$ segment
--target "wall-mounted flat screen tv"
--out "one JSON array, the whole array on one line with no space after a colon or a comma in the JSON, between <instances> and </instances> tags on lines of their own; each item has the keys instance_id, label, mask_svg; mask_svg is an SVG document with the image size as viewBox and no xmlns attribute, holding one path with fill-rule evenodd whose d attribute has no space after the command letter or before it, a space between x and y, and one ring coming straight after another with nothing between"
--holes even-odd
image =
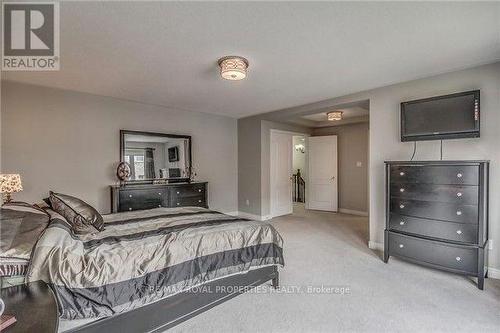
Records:
<instances>
[{"instance_id":1,"label":"wall-mounted flat screen tv","mask_svg":"<svg viewBox=\"0 0 500 333\"><path fill-rule=\"evenodd\" d=\"M441 140L446 139L471 138L480 137L480 90L471 91L429 98L405 102L401 103L401 141Z\"/></svg>"}]
</instances>

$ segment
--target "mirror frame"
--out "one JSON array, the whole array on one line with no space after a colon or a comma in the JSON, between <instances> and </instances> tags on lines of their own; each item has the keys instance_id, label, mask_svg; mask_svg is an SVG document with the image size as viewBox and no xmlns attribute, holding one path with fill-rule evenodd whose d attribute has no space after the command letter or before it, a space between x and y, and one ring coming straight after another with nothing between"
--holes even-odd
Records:
<instances>
[{"instance_id":1,"label":"mirror frame","mask_svg":"<svg viewBox=\"0 0 500 333\"><path fill-rule=\"evenodd\" d=\"M131 135L156 136L173 138L182 139L188 139L189 141L188 148L189 146L189 165L192 169L192 137L187 135L182 135L162 133L140 131L128 130L120 130L120 162L124 162L125 148L125 135ZM140 183L145 184L152 184L156 181L160 181L164 180L168 183L172 183L189 182L191 178L187 177L182 178L161 178L138 180L129 180L124 183L132 183L136 184Z\"/></svg>"}]
</instances>

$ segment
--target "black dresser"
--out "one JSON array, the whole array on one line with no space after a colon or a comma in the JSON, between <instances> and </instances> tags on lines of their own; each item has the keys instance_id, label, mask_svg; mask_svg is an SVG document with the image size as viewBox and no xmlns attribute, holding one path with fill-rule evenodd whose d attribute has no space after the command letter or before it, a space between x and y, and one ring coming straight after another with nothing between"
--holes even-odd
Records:
<instances>
[{"instance_id":1,"label":"black dresser","mask_svg":"<svg viewBox=\"0 0 500 333\"><path fill-rule=\"evenodd\" d=\"M384 261L388 262L389 256L396 256L412 262L456 273L478 277L478 289L483 289L484 279L487 274L487 251L486 247L488 239L488 183L489 161L387 161L386 166L386 223L384 245Z\"/></svg>"},{"instance_id":2,"label":"black dresser","mask_svg":"<svg viewBox=\"0 0 500 333\"><path fill-rule=\"evenodd\" d=\"M193 182L190 183L154 184L139 184L115 185L111 186L111 201L113 213L127 211L140 210L164 207L175 207L196 206L208 208L207 188L208 182Z\"/></svg>"}]
</instances>

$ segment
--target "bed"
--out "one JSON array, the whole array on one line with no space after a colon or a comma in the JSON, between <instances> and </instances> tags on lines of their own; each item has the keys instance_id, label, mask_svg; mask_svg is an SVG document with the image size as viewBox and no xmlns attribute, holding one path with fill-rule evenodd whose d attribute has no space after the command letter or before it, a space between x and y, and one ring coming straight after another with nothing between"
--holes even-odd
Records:
<instances>
[{"instance_id":1,"label":"bed","mask_svg":"<svg viewBox=\"0 0 500 333\"><path fill-rule=\"evenodd\" d=\"M39 236L49 223L49 217L45 211L25 203L12 203L1 206L0 213L0 286L5 287L10 285L22 283L27 271L32 250Z\"/></svg>"},{"instance_id":2,"label":"bed","mask_svg":"<svg viewBox=\"0 0 500 333\"><path fill-rule=\"evenodd\" d=\"M51 286L57 298L60 317L64 319L94 318L98 320L74 330L77 331L152 331L166 329L249 289L234 287L252 287L272 280L274 287L278 285L278 267L284 265L281 236L269 223L249 220L198 207L178 208L164 208L104 215L104 230L97 233L80 235L74 233L71 227L61 215L49 209L50 223L40 236L33 250L26 278L27 281L43 280ZM222 290L217 286L230 286ZM209 292L200 286L210 287Z\"/></svg>"}]
</instances>

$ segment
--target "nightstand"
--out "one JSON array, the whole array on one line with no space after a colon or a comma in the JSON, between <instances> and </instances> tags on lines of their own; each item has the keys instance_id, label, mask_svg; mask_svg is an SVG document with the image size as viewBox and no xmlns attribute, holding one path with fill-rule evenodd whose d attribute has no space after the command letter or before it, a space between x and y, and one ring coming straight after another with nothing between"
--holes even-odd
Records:
<instances>
[{"instance_id":1,"label":"nightstand","mask_svg":"<svg viewBox=\"0 0 500 333\"><path fill-rule=\"evenodd\" d=\"M6 329L1 332L3 333L28 332L47 333L56 333L58 329L58 309L56 300L52 291L45 282L40 281L0 289L0 296L5 304L4 315L15 315L17 322Z\"/></svg>"}]
</instances>

